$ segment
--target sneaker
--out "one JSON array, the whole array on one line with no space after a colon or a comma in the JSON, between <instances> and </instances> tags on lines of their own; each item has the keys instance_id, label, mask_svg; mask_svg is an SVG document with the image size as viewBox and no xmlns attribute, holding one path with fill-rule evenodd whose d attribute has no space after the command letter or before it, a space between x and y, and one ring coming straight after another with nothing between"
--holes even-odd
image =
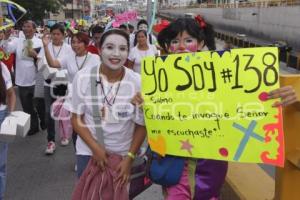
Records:
<instances>
[{"instance_id":1,"label":"sneaker","mask_svg":"<svg viewBox=\"0 0 300 200\"><path fill-rule=\"evenodd\" d=\"M54 142L53 141L49 141L51 142L48 142L47 147L45 153L46 155L50 155L54 154L54 152L56 148L56 146Z\"/></svg>"},{"instance_id":2,"label":"sneaker","mask_svg":"<svg viewBox=\"0 0 300 200\"><path fill-rule=\"evenodd\" d=\"M63 146L67 146L69 144L69 140L65 138L64 137L61 141L61 145Z\"/></svg>"}]
</instances>

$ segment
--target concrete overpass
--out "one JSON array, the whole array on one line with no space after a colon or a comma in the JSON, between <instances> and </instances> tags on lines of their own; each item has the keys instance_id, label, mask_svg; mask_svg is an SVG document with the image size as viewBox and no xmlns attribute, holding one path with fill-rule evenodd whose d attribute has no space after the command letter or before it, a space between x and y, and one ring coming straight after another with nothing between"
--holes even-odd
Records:
<instances>
[{"instance_id":1,"label":"concrete overpass","mask_svg":"<svg viewBox=\"0 0 300 200\"><path fill-rule=\"evenodd\" d=\"M273 7L274 6L264 7L262 3L255 7L238 7L228 6L218 7L215 5L210 7L214 8L204 8L200 6L199 7L170 9L159 10L159 14L167 16L176 17L184 16L184 13L193 13L202 15L210 23L215 26L215 28L227 31L244 34L270 42L281 40L279 41L285 41L297 51L300 51L300 25L299 21L300 17L300 0L299 3L292 6L286 6L282 5Z\"/></svg>"}]
</instances>

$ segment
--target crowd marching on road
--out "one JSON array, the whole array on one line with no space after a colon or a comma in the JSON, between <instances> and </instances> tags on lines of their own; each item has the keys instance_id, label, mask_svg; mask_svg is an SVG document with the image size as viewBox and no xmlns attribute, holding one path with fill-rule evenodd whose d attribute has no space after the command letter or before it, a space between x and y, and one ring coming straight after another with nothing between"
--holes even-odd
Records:
<instances>
[{"instance_id":1,"label":"crowd marching on road","mask_svg":"<svg viewBox=\"0 0 300 200\"><path fill-rule=\"evenodd\" d=\"M0 62L0 123L15 110L16 98L14 84L17 88L18 94L23 111L29 114L31 118L28 137L37 134L40 130L47 131L44 153L49 157L56 153L57 144L64 146L73 145L76 157L75 168L78 179L72 194L72 200L101 199L112 199L125 200L133 198L150 186L145 174L134 179L130 177L146 170L143 157L139 156L143 154L147 148L146 141L146 130L142 106L144 100L141 95L141 62L144 57L197 52L206 48L210 50L216 50L213 26L204 21L200 22L191 18L179 18L169 24L157 33L157 37L150 32L147 21L142 19L137 24L136 31L131 24L123 24L118 28L110 28L94 24L89 27L67 27L62 23L57 23L50 27L45 27L42 34L37 34L37 25L31 20L24 21L17 37L12 35L13 29L7 29L0 32L0 44L3 51L11 54L11 59ZM228 165L226 161L220 161L204 159L193 159L182 157L176 157L176 166L183 166L171 175L179 180L171 185L161 183L165 200L185 200L189 199L206 200L215 200L220 199L220 192L225 180ZM292 86L285 86L273 91L268 94L268 99L280 99L278 105L286 106L297 102L295 91ZM7 171L7 152L9 148L8 143L0 141L0 200L4 199L5 195ZM140 164L136 164L137 156L143 160ZM225 49L232 48L227 45ZM59 137L59 141L54 140Z\"/></svg>"}]
</instances>

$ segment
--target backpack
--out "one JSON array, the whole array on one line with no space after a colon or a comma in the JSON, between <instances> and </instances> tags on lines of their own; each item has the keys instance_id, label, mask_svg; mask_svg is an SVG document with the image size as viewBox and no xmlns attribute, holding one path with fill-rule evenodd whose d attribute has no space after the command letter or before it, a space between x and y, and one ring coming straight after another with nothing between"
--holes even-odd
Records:
<instances>
[{"instance_id":1,"label":"backpack","mask_svg":"<svg viewBox=\"0 0 300 200\"><path fill-rule=\"evenodd\" d=\"M168 187L178 184L182 175L184 168L185 163L185 159L177 156L165 155L167 156L163 157L160 156L149 148L148 151L148 165L147 169L148 175L151 181L158 184L163 186Z\"/></svg>"}]
</instances>

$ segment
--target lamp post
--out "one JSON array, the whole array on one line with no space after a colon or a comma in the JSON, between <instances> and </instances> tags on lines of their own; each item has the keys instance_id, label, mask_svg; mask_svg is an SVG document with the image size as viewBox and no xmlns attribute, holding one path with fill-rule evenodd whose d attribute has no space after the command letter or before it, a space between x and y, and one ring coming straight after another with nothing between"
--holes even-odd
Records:
<instances>
[{"instance_id":1,"label":"lamp post","mask_svg":"<svg viewBox=\"0 0 300 200\"><path fill-rule=\"evenodd\" d=\"M86 9L85 5L86 1L84 0L82 0L83 11L82 14L83 12L82 20L86 15Z\"/></svg>"},{"instance_id":2,"label":"lamp post","mask_svg":"<svg viewBox=\"0 0 300 200\"><path fill-rule=\"evenodd\" d=\"M1 1L0 4L0 26L2 26L4 21L3 18L2 5Z\"/></svg>"},{"instance_id":3,"label":"lamp post","mask_svg":"<svg viewBox=\"0 0 300 200\"><path fill-rule=\"evenodd\" d=\"M71 2L71 6L72 12L71 10L72 14L72 19L74 19L74 0L72 0Z\"/></svg>"},{"instance_id":4,"label":"lamp post","mask_svg":"<svg viewBox=\"0 0 300 200\"><path fill-rule=\"evenodd\" d=\"M151 22L152 7L152 0L147 0L147 21L149 25Z\"/></svg>"}]
</instances>

